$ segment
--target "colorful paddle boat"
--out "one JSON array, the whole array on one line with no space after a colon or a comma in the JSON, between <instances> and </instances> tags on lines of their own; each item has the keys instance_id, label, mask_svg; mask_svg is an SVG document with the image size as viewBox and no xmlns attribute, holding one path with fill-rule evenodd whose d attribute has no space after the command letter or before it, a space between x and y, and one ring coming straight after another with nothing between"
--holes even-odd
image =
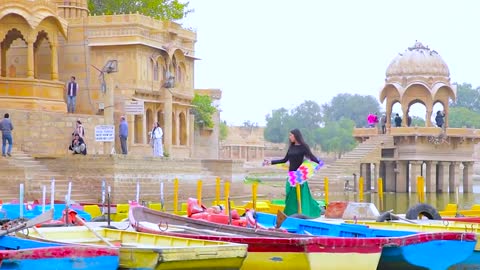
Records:
<instances>
[{"instance_id":1,"label":"colorful paddle boat","mask_svg":"<svg viewBox=\"0 0 480 270\"><path fill-rule=\"evenodd\" d=\"M370 238L379 239L389 239L390 244L384 246L382 252L378 269L417 269L421 267L434 270L447 269L451 266L465 261L475 254L474 249L476 241L475 234L463 232L442 232L422 234L406 230L392 230L371 228L365 225L341 223L339 224L322 222L315 220L310 220L287 217L281 225L281 228L286 229L288 232L306 234L314 236L335 237L347 238L352 237L366 240ZM263 226L271 226L277 224L277 216L263 213L257 213L257 222Z\"/></svg>"},{"instance_id":2,"label":"colorful paddle boat","mask_svg":"<svg viewBox=\"0 0 480 270\"><path fill-rule=\"evenodd\" d=\"M23 239L12 236L2 236L0 239L0 269L40 269L63 270L67 269L116 270L119 264L119 252L117 248L74 245L68 245Z\"/></svg>"},{"instance_id":3,"label":"colorful paddle boat","mask_svg":"<svg viewBox=\"0 0 480 270\"><path fill-rule=\"evenodd\" d=\"M104 245L118 247L120 251L120 269L156 270L169 269L200 269L204 270L209 269L240 269L241 266L247 254L247 245L204 240L199 240L168 236L163 236L136 232L132 231L114 230L103 228L93 228L81 226L73 227L59 227L41 228L31 231L27 234L19 232L19 236L40 241L45 241L68 244L81 244L89 247L91 246L100 247Z\"/></svg>"}]
</instances>

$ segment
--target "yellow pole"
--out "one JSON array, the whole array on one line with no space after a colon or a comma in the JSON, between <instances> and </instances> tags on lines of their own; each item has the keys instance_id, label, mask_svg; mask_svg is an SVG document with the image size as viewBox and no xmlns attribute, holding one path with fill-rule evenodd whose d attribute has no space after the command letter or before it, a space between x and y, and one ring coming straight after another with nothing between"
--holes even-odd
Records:
<instances>
[{"instance_id":1,"label":"yellow pole","mask_svg":"<svg viewBox=\"0 0 480 270\"><path fill-rule=\"evenodd\" d=\"M219 177L217 177L216 180L216 200L215 204L217 204L217 206L220 202L220 192L221 184L220 180L221 181Z\"/></svg>"},{"instance_id":2,"label":"yellow pole","mask_svg":"<svg viewBox=\"0 0 480 270\"><path fill-rule=\"evenodd\" d=\"M173 207L174 214L178 214L178 188L179 184L178 182L178 178L175 178L174 181L174 188Z\"/></svg>"},{"instance_id":3,"label":"yellow pole","mask_svg":"<svg viewBox=\"0 0 480 270\"><path fill-rule=\"evenodd\" d=\"M379 198L380 209L384 208L383 207L383 195L384 197L383 188L383 180L382 178L378 178L378 186L377 184L378 188L378 192Z\"/></svg>"},{"instance_id":4,"label":"yellow pole","mask_svg":"<svg viewBox=\"0 0 480 270\"><path fill-rule=\"evenodd\" d=\"M228 182L225 182L224 187L224 191L225 203L227 204L229 199L230 189L230 182L226 181Z\"/></svg>"},{"instance_id":5,"label":"yellow pole","mask_svg":"<svg viewBox=\"0 0 480 270\"><path fill-rule=\"evenodd\" d=\"M420 176L418 180L419 180L420 184L419 185L418 190L420 193L420 203L424 203L425 201L425 197L424 184L424 180L423 176Z\"/></svg>"},{"instance_id":6,"label":"yellow pole","mask_svg":"<svg viewBox=\"0 0 480 270\"><path fill-rule=\"evenodd\" d=\"M421 202L421 192L420 188L421 182L420 176L417 176L416 183L417 193L417 197L420 204Z\"/></svg>"},{"instance_id":7,"label":"yellow pole","mask_svg":"<svg viewBox=\"0 0 480 270\"><path fill-rule=\"evenodd\" d=\"M301 197L301 193L300 184L297 183L296 186L297 203L298 207L298 214L301 214L302 212Z\"/></svg>"},{"instance_id":8,"label":"yellow pole","mask_svg":"<svg viewBox=\"0 0 480 270\"><path fill-rule=\"evenodd\" d=\"M257 194L258 183L254 182L252 185L252 199L253 209L256 210Z\"/></svg>"},{"instance_id":9,"label":"yellow pole","mask_svg":"<svg viewBox=\"0 0 480 270\"><path fill-rule=\"evenodd\" d=\"M198 205L202 206L202 180L198 180L197 183L197 195Z\"/></svg>"},{"instance_id":10,"label":"yellow pole","mask_svg":"<svg viewBox=\"0 0 480 270\"><path fill-rule=\"evenodd\" d=\"M359 179L359 201L362 202L363 202L364 194L364 182L363 184L364 179L362 175Z\"/></svg>"},{"instance_id":11,"label":"yellow pole","mask_svg":"<svg viewBox=\"0 0 480 270\"><path fill-rule=\"evenodd\" d=\"M325 177L324 180L325 197L325 205L328 205L329 197L329 182L328 177Z\"/></svg>"}]
</instances>

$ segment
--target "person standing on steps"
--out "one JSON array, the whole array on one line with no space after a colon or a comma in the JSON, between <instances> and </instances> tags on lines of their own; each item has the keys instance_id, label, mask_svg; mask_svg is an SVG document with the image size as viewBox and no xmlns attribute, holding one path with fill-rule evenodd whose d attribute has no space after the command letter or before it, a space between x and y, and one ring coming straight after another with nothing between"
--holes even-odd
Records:
<instances>
[{"instance_id":1,"label":"person standing on steps","mask_svg":"<svg viewBox=\"0 0 480 270\"><path fill-rule=\"evenodd\" d=\"M153 156L156 157L163 157L163 132L161 127L160 127L158 122L154 122L152 131L151 132L151 138L150 138L153 149Z\"/></svg>"},{"instance_id":2,"label":"person standing on steps","mask_svg":"<svg viewBox=\"0 0 480 270\"><path fill-rule=\"evenodd\" d=\"M290 145L284 158L279 160L264 161L264 165L271 165L289 162L289 171L296 171L302 164L305 158L307 158L314 162L321 163L312 153L308 145L304 141L303 137L299 129L294 129L290 131L289 137ZM307 181L300 185L301 203L302 214L311 218L318 218L321 214L321 210L319 205L316 200L312 197ZM296 191L296 187L292 187L287 178L286 185L286 196L284 213L288 215L298 214L298 204Z\"/></svg>"},{"instance_id":3,"label":"person standing on steps","mask_svg":"<svg viewBox=\"0 0 480 270\"><path fill-rule=\"evenodd\" d=\"M11 156L12 146L13 142L12 135L13 125L9 117L9 113L5 113L4 118L0 123L0 128L2 132L2 157ZM6 144L8 141L8 151L6 148Z\"/></svg>"},{"instance_id":4,"label":"person standing on steps","mask_svg":"<svg viewBox=\"0 0 480 270\"><path fill-rule=\"evenodd\" d=\"M127 155L128 152L127 147L128 129L128 124L125 118L125 116L121 116L119 127L119 134L121 146L122 154Z\"/></svg>"},{"instance_id":5,"label":"person standing on steps","mask_svg":"<svg viewBox=\"0 0 480 270\"><path fill-rule=\"evenodd\" d=\"M70 82L68 82L66 86L67 96L67 107L68 113L74 113L76 108L76 98L78 90L78 84L76 81L76 80L75 76L71 76L71 78Z\"/></svg>"}]
</instances>

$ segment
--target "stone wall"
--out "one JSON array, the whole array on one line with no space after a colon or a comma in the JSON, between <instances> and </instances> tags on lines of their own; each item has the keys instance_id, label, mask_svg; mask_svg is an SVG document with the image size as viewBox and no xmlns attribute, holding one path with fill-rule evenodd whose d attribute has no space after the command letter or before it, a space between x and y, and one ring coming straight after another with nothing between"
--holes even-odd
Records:
<instances>
[{"instance_id":1,"label":"stone wall","mask_svg":"<svg viewBox=\"0 0 480 270\"><path fill-rule=\"evenodd\" d=\"M34 156L37 155L64 155L69 153L68 148L71 142L71 135L75 127L75 123L78 118L82 122L85 129L85 138L87 145L88 153L103 153L103 144L94 141L94 130L96 125L102 125L104 122L103 116L70 114L57 112L38 112L18 110L10 110L0 109L0 117L2 120L5 113L9 113L14 129L12 133L14 147Z\"/></svg>"},{"instance_id":2,"label":"stone wall","mask_svg":"<svg viewBox=\"0 0 480 270\"><path fill-rule=\"evenodd\" d=\"M215 185L217 176L223 181L231 182L231 196L243 196L244 187L243 180L243 162L224 160L201 160L187 159L183 160L177 159L173 160L149 157L114 155L99 155L79 156L75 155L52 159L45 159L41 161L48 166L51 170L60 173L73 182L73 192L90 193L89 202L101 202L101 183L104 178L112 189L112 200L116 203L120 203L135 199L137 182L140 186L140 200L158 202L160 198L160 182L164 183L165 200L173 201L173 182L176 177L179 181L179 200L184 201L189 197L196 197L197 184L198 180L203 180L203 197L207 199L215 197Z\"/></svg>"}]
</instances>

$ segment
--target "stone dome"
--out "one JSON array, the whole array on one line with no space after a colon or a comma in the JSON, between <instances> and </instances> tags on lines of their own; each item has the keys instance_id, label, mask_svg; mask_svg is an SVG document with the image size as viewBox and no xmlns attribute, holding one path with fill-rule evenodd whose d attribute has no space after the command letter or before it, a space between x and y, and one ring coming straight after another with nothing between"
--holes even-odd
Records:
<instances>
[{"instance_id":1,"label":"stone dome","mask_svg":"<svg viewBox=\"0 0 480 270\"><path fill-rule=\"evenodd\" d=\"M392 60L386 71L386 77L393 77L414 76L418 75L439 77L437 76L450 77L449 69L447 65L436 51L431 49L419 42L416 42L413 47L409 47L405 52L401 53Z\"/></svg>"}]
</instances>

